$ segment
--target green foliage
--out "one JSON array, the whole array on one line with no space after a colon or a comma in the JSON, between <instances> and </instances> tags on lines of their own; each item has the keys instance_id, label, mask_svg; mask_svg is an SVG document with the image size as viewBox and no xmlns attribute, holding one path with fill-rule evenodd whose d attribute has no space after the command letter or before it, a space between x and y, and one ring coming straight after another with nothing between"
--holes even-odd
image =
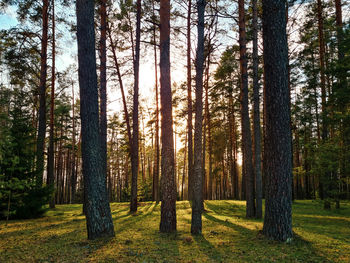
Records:
<instances>
[{"instance_id":1,"label":"green foliage","mask_svg":"<svg viewBox=\"0 0 350 263\"><path fill-rule=\"evenodd\" d=\"M49 187L45 187L37 188L35 184L32 180L21 180L15 177L9 180L5 180L4 176L0 176L0 219L3 219L9 217L10 219L15 218L34 218L42 215L46 211L45 204L47 204L52 193L52 191Z\"/></svg>"},{"instance_id":2,"label":"green foliage","mask_svg":"<svg viewBox=\"0 0 350 263\"><path fill-rule=\"evenodd\" d=\"M30 218L42 215L46 211L42 208L47 202L53 190L46 187L40 188L35 187L34 174L34 153L35 131L31 119L29 90L23 87L9 89L1 86L0 93L1 102L0 107L0 121L2 124L0 127L0 134L4 136L5 142L1 144L0 151L1 162L0 163L0 218Z\"/></svg>"},{"instance_id":3,"label":"green foliage","mask_svg":"<svg viewBox=\"0 0 350 263\"><path fill-rule=\"evenodd\" d=\"M349 20L344 23L343 30L337 31L336 23L334 17L334 9L333 2L325 2L323 7L324 17L325 69L325 101L322 106L320 75L321 71L320 64L319 32L317 16L317 2L311 2L304 5L306 9L305 16L299 35L302 46L297 57L291 59L291 86L296 88L295 96L292 100L292 118L295 136L294 145L298 145L298 150L301 157L298 161L298 167L294 170L296 178L302 178L303 182L299 184L304 190L305 196L296 196L300 198L322 197L332 200L338 200L345 197L346 183L350 175L349 150L350 120L349 116L350 98L350 88L349 84L350 68L350 39Z\"/></svg>"},{"instance_id":4,"label":"green foliage","mask_svg":"<svg viewBox=\"0 0 350 263\"><path fill-rule=\"evenodd\" d=\"M121 202L126 202L130 201L131 193L131 187L130 185L127 187L122 188L121 193Z\"/></svg>"},{"instance_id":5,"label":"green foliage","mask_svg":"<svg viewBox=\"0 0 350 263\"><path fill-rule=\"evenodd\" d=\"M140 180L140 182L138 188L138 198L139 200L144 202L145 201L151 201L152 199L152 179L147 179L145 180Z\"/></svg>"}]
</instances>

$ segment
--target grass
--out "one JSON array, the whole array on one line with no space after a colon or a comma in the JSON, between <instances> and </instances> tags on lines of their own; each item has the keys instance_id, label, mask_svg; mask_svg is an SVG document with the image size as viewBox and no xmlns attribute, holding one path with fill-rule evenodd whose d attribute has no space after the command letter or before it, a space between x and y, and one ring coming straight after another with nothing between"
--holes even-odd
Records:
<instances>
[{"instance_id":1,"label":"grass","mask_svg":"<svg viewBox=\"0 0 350 263\"><path fill-rule=\"evenodd\" d=\"M91 241L87 241L85 217L81 213L82 209L81 205L59 205L56 209L48 211L44 217L38 219L10 221L6 227L5 222L0 222L0 262L156 262L350 262L350 202L341 203L341 209L328 211L322 210L322 204L316 201L296 201L293 206L293 224L295 236L291 244L274 242L266 239L259 232L262 228L262 220L248 220L244 218L245 212L245 202L239 201L205 201L205 207L206 211L203 215L203 235L197 236L191 236L190 231L191 209L189 202L177 202L177 234L163 234L159 232L160 206L151 202L141 203L136 214L129 214L129 207L127 203L115 203L111 204L112 213L116 234L115 238Z\"/></svg>"}]
</instances>

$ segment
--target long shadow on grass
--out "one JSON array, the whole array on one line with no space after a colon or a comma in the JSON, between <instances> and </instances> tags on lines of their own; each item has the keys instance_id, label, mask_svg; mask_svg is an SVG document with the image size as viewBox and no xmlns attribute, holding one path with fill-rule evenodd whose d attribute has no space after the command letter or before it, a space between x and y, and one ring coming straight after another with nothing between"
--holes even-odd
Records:
<instances>
[{"instance_id":1,"label":"long shadow on grass","mask_svg":"<svg viewBox=\"0 0 350 263\"><path fill-rule=\"evenodd\" d=\"M79 230L63 229L62 228L57 231L40 233L39 227L37 233L28 234L22 238L27 242L16 242L16 241L5 246L5 250L0 255L0 262L24 262L24 259L35 262L86 262L90 255L94 255L96 251L111 242L112 238L103 238L96 240L90 241L86 239L86 232L82 236Z\"/></svg>"},{"instance_id":2,"label":"long shadow on grass","mask_svg":"<svg viewBox=\"0 0 350 263\"><path fill-rule=\"evenodd\" d=\"M215 204L214 202L206 201L205 202L205 206L210 210L219 215L232 217L243 218L245 214L245 206L226 201L224 204Z\"/></svg>"},{"instance_id":3,"label":"long shadow on grass","mask_svg":"<svg viewBox=\"0 0 350 263\"><path fill-rule=\"evenodd\" d=\"M220 252L202 235L193 235L194 240L196 241L203 252L205 253L212 259L216 262L222 262L222 256Z\"/></svg>"},{"instance_id":4,"label":"long shadow on grass","mask_svg":"<svg viewBox=\"0 0 350 263\"><path fill-rule=\"evenodd\" d=\"M233 223L227 220L225 220L225 221L213 216L208 213L203 213L203 216L207 219L211 221L215 222L230 228L244 235L248 235L250 236L254 234L254 233L257 234L257 231L254 231Z\"/></svg>"},{"instance_id":5,"label":"long shadow on grass","mask_svg":"<svg viewBox=\"0 0 350 263\"><path fill-rule=\"evenodd\" d=\"M319 251L314 248L312 243L306 240L301 237L296 235L292 244L285 244L272 241L269 240L260 235L258 236L258 231L251 230L249 229L233 223L227 220L222 220L218 218L207 213L203 213L203 216L207 219L225 226L230 228L238 232L243 236L247 237L252 242L264 242L266 248L271 245L274 246L291 246L290 249L294 248L299 250L302 252L306 246L311 253L313 259L309 262L330 262L330 260L319 254ZM307 256L309 261L310 254L308 252ZM251 239L253 236L253 240Z\"/></svg>"},{"instance_id":6,"label":"long shadow on grass","mask_svg":"<svg viewBox=\"0 0 350 263\"><path fill-rule=\"evenodd\" d=\"M131 228L137 223L139 223L149 217L153 215L153 213L155 210L159 205L155 203L150 203L149 207L148 205L142 207L142 210L140 206L138 210L136 213L126 213L126 215L123 215L119 217L116 217L117 221L116 225L118 225L116 232L115 230L116 235L122 232L123 230ZM123 221L119 219L124 218Z\"/></svg>"},{"instance_id":7,"label":"long shadow on grass","mask_svg":"<svg viewBox=\"0 0 350 263\"><path fill-rule=\"evenodd\" d=\"M331 218L327 216L320 216L316 215L314 216L306 215L302 215L294 215L293 218L294 225L298 227L303 229L303 231L309 232L314 234L323 236L326 238L330 238L338 240L342 242L350 242L350 222L345 219L335 218Z\"/></svg>"},{"instance_id":8,"label":"long shadow on grass","mask_svg":"<svg viewBox=\"0 0 350 263\"><path fill-rule=\"evenodd\" d=\"M41 232L53 229L60 229L66 225L70 225L76 228L76 224L85 221L85 217L83 218L75 218L72 216L64 216L60 215L56 216L51 214L50 216L33 219L29 219L18 221L19 220L14 221L10 221L8 225L9 229L5 229L7 228L1 229L4 233L0 233L0 239L4 238L8 238L16 236L23 236L31 234L35 234L36 232L41 231ZM12 228L14 228L13 230L9 230Z\"/></svg>"}]
</instances>

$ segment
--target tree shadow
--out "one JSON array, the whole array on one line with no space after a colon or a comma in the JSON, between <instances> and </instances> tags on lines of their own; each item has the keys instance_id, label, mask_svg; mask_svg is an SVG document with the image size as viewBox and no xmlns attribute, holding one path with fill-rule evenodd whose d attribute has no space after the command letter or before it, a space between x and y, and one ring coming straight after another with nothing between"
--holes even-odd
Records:
<instances>
[{"instance_id":1,"label":"tree shadow","mask_svg":"<svg viewBox=\"0 0 350 263\"><path fill-rule=\"evenodd\" d=\"M307 251L311 252L312 256L312 260L309 262L332 262L328 259L317 250L312 243L306 240L300 236L294 233L293 241L289 244L290 243L282 243L277 241L273 241L267 238L263 235L261 230L253 230L234 223L228 220L229 219L223 220L218 218L214 216L209 213L204 213L203 216L207 219L211 221L232 229L238 233L241 237L245 239L247 243L252 243L253 246L256 245L256 247L262 247L266 250L269 250L269 247L274 249L277 247L282 249L295 250L302 252L307 248ZM236 247L240 247L240 243L235 243Z\"/></svg>"},{"instance_id":2,"label":"tree shadow","mask_svg":"<svg viewBox=\"0 0 350 263\"><path fill-rule=\"evenodd\" d=\"M200 235L192 235L192 236L199 246L202 251L210 258L216 262L223 262L223 257L221 253L205 238L203 234L198 234Z\"/></svg>"},{"instance_id":3,"label":"tree shadow","mask_svg":"<svg viewBox=\"0 0 350 263\"><path fill-rule=\"evenodd\" d=\"M257 234L257 231L251 230L249 229L233 223L228 220L223 220L211 215L208 213L203 213L203 216L207 219L213 222L223 225L232 229L242 234L247 235Z\"/></svg>"},{"instance_id":4,"label":"tree shadow","mask_svg":"<svg viewBox=\"0 0 350 263\"><path fill-rule=\"evenodd\" d=\"M233 217L242 218L245 216L245 206L233 203L233 202L226 201L224 204L216 204L213 202L209 201L205 201L205 207L207 207L207 208L215 213L220 215Z\"/></svg>"}]
</instances>

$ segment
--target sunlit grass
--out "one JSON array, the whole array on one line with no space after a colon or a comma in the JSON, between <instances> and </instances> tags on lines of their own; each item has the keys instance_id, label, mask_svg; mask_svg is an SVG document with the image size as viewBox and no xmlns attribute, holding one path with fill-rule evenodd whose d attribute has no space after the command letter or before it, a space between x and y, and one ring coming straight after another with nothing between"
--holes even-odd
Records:
<instances>
[{"instance_id":1,"label":"sunlit grass","mask_svg":"<svg viewBox=\"0 0 350 263\"><path fill-rule=\"evenodd\" d=\"M112 213L116 234L115 238L92 241L88 241L86 237L86 225L81 205L62 205L53 210L48 211L44 217L38 219L10 221L6 227L4 220L0 223L0 262L350 262L350 203L341 203L341 209L328 211L322 210L322 204L316 201L296 201L293 207L293 222L295 237L291 244L279 243L267 240L259 232L262 228L262 220L250 219L245 219L245 202L239 201L206 201L203 217L203 236L190 236L191 207L189 202L177 202L177 226L178 230L176 234L165 234L159 233L160 205L153 202L141 203L136 214L130 214L128 203L115 203L111 204Z\"/></svg>"}]
</instances>

